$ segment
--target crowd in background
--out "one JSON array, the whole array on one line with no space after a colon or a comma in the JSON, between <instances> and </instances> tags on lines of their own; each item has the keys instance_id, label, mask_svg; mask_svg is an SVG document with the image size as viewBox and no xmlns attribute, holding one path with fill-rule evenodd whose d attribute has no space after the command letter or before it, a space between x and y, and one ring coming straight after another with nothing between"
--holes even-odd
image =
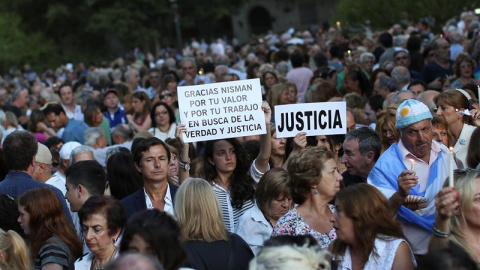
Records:
<instances>
[{"instance_id":1,"label":"crowd in background","mask_svg":"<svg viewBox=\"0 0 480 270\"><path fill-rule=\"evenodd\" d=\"M137 49L127 56L110 62L68 63L59 67L35 71L27 64L21 69L12 68L0 77L0 130L2 141L0 160L0 269L135 269L258 269L460 269L477 269L480 261L480 222L477 209L480 201L479 146L480 20L473 12L464 12L441 27L442 32L434 33L431 19L393 25L389 30L346 35L340 24L315 32L294 30L257 36L245 45L231 44L219 39L210 44L193 40L184 47L183 57L164 50L156 57ZM257 78L261 82L266 134L193 143L185 143L182 135L188 129L180 120L177 87ZM275 105L346 101L346 134L314 136L301 132L292 138L276 138Z\"/></svg>"}]
</instances>

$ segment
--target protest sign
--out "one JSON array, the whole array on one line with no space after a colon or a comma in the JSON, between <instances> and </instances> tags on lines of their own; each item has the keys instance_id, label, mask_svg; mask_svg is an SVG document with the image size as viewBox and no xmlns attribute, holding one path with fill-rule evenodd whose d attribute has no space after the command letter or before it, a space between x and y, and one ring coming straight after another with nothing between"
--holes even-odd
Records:
<instances>
[{"instance_id":1,"label":"protest sign","mask_svg":"<svg viewBox=\"0 0 480 270\"><path fill-rule=\"evenodd\" d=\"M281 105L275 106L275 114L276 138L293 137L300 132L306 132L308 136L325 135L342 134L346 134L346 102L322 102L320 103L309 103L301 104Z\"/></svg>"},{"instance_id":2,"label":"protest sign","mask_svg":"<svg viewBox=\"0 0 480 270\"><path fill-rule=\"evenodd\" d=\"M261 108L262 102L261 88L259 79L246 80L179 87L177 89L181 123L186 125L187 130L184 134L183 138L185 142L205 141L208 140L264 134L266 133L265 121L264 114Z\"/></svg>"}]
</instances>

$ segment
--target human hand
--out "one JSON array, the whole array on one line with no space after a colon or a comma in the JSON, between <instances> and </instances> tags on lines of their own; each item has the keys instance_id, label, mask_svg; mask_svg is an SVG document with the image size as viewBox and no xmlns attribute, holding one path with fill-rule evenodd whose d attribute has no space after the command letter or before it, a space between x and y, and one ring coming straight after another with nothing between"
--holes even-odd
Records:
<instances>
[{"instance_id":1,"label":"human hand","mask_svg":"<svg viewBox=\"0 0 480 270\"><path fill-rule=\"evenodd\" d=\"M469 111L471 115L473 121L476 127L480 126L480 111L477 109L473 109Z\"/></svg>"},{"instance_id":2,"label":"human hand","mask_svg":"<svg viewBox=\"0 0 480 270\"><path fill-rule=\"evenodd\" d=\"M460 206L459 193L454 187L447 187L441 190L435 197L436 212L439 218L443 220L447 220L448 219L457 212Z\"/></svg>"},{"instance_id":3,"label":"human hand","mask_svg":"<svg viewBox=\"0 0 480 270\"><path fill-rule=\"evenodd\" d=\"M295 151L299 151L304 149L306 147L307 143L307 136L306 132L299 132L294 138L293 150Z\"/></svg>"},{"instance_id":4,"label":"human hand","mask_svg":"<svg viewBox=\"0 0 480 270\"><path fill-rule=\"evenodd\" d=\"M133 115L128 114L126 115L128 122L132 122L133 120Z\"/></svg>"},{"instance_id":5,"label":"human hand","mask_svg":"<svg viewBox=\"0 0 480 270\"><path fill-rule=\"evenodd\" d=\"M271 121L272 113L271 109L268 103L266 102L262 102L261 108L264 113L265 118L265 122L268 126L269 125Z\"/></svg>"},{"instance_id":6,"label":"human hand","mask_svg":"<svg viewBox=\"0 0 480 270\"><path fill-rule=\"evenodd\" d=\"M186 126L183 124L179 124L176 128L175 137L180 141L183 146L187 145L188 148L188 143L185 143L183 139L183 133L187 131Z\"/></svg>"},{"instance_id":7,"label":"human hand","mask_svg":"<svg viewBox=\"0 0 480 270\"><path fill-rule=\"evenodd\" d=\"M401 172L401 173L398 177L397 181L399 189L398 190L399 194L406 198L409 194L410 193L410 189L418 184L418 178L415 174L415 171L411 170L406 170Z\"/></svg>"}]
</instances>

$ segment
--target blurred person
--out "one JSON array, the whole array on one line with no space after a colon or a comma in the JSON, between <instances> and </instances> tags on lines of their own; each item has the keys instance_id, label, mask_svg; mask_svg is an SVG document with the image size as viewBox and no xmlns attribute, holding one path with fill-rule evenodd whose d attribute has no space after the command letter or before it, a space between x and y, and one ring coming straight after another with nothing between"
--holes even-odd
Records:
<instances>
[{"instance_id":1,"label":"blurred person","mask_svg":"<svg viewBox=\"0 0 480 270\"><path fill-rule=\"evenodd\" d=\"M85 145L88 146L92 147L94 149L107 147L107 142L106 137L102 129L98 127L90 127L85 131L84 138Z\"/></svg>"},{"instance_id":2,"label":"blurred person","mask_svg":"<svg viewBox=\"0 0 480 270\"><path fill-rule=\"evenodd\" d=\"M332 245L333 261L337 268L335 269L390 269L394 270L415 269L416 262L408 243L404 238L399 222L395 218L395 213L392 212L388 201L382 193L372 186L365 183L352 187L348 187L342 190L336 195L335 206L336 210L332 220L338 237Z\"/></svg>"},{"instance_id":3,"label":"blurred person","mask_svg":"<svg viewBox=\"0 0 480 270\"><path fill-rule=\"evenodd\" d=\"M260 66L259 70L261 82L263 87L263 91L262 93L265 97L269 92L271 88L275 85L279 83L278 76L275 69L270 65L269 64L265 64L265 65Z\"/></svg>"},{"instance_id":4,"label":"blurred person","mask_svg":"<svg viewBox=\"0 0 480 270\"><path fill-rule=\"evenodd\" d=\"M351 93L355 93L359 94L362 98L366 99L370 96L373 90L370 85L370 83L367 78L363 71L354 69L349 69L345 74L343 85L343 90L345 94Z\"/></svg>"},{"instance_id":5,"label":"blurred person","mask_svg":"<svg viewBox=\"0 0 480 270\"><path fill-rule=\"evenodd\" d=\"M396 85L390 77L386 76L382 76L375 81L374 86L374 93L381 95L385 100L387 96L387 95L396 91Z\"/></svg>"},{"instance_id":6,"label":"blurred person","mask_svg":"<svg viewBox=\"0 0 480 270\"><path fill-rule=\"evenodd\" d=\"M132 93L137 91L141 91L143 90L139 84L141 78L139 72L134 68L129 68L124 74L125 83L128 87L129 89L129 93Z\"/></svg>"},{"instance_id":7,"label":"blurred person","mask_svg":"<svg viewBox=\"0 0 480 270\"><path fill-rule=\"evenodd\" d=\"M248 263L254 256L248 245L242 238L235 234L229 233L222 220L222 215L220 206L210 185L207 181L197 178L188 178L180 187L178 191L178 195L175 200L177 206L175 212L180 227L181 237L187 256L185 266L200 270L204 270L208 269L215 270L229 269L229 265L235 265L235 269L248 269ZM198 218L191 218L193 216Z\"/></svg>"},{"instance_id":8,"label":"blurred person","mask_svg":"<svg viewBox=\"0 0 480 270\"><path fill-rule=\"evenodd\" d=\"M313 75L313 73L310 69L303 66L303 56L299 53L294 53L290 55L290 61L292 65L293 69L287 73L286 78L289 82L297 84L297 102L301 102L304 98L304 95L308 87L308 83Z\"/></svg>"},{"instance_id":9,"label":"blurred person","mask_svg":"<svg viewBox=\"0 0 480 270\"><path fill-rule=\"evenodd\" d=\"M184 74L184 80L183 80L178 83L178 86L196 85L201 84L207 84L211 82L210 78L206 76L204 76L197 74L198 70L197 64L194 58L186 57L184 57L181 61L180 65Z\"/></svg>"},{"instance_id":10,"label":"blurred person","mask_svg":"<svg viewBox=\"0 0 480 270\"><path fill-rule=\"evenodd\" d=\"M78 162L83 161L91 160L95 160L95 156L93 152L93 150L90 146L82 145L75 148L71 151L70 160L70 166Z\"/></svg>"},{"instance_id":11,"label":"blurred person","mask_svg":"<svg viewBox=\"0 0 480 270\"><path fill-rule=\"evenodd\" d=\"M450 59L450 46L448 41L444 37L439 37L432 41L432 51L434 56L432 61L427 63L424 67L422 71L422 75L425 80L428 89L437 90L442 89L441 80L446 78L446 76L450 76L454 74L453 68L453 63Z\"/></svg>"},{"instance_id":12,"label":"blurred person","mask_svg":"<svg viewBox=\"0 0 480 270\"><path fill-rule=\"evenodd\" d=\"M151 127L152 121L150 114L150 100L147 95L143 92L134 92L132 99L133 115L128 114L127 117L129 124L136 132L147 131Z\"/></svg>"},{"instance_id":13,"label":"blurred person","mask_svg":"<svg viewBox=\"0 0 480 270\"><path fill-rule=\"evenodd\" d=\"M157 258L151 255L143 253L128 252L126 253L122 253L118 258L114 260L105 267L105 270L164 270L162 265Z\"/></svg>"},{"instance_id":14,"label":"blurred person","mask_svg":"<svg viewBox=\"0 0 480 270\"><path fill-rule=\"evenodd\" d=\"M119 145L129 143L131 144L131 140L132 141L134 136L133 131L128 125L124 124L120 124L113 129L111 134L112 136L112 140L115 145ZM131 147L126 147L129 148Z\"/></svg>"},{"instance_id":15,"label":"blurred person","mask_svg":"<svg viewBox=\"0 0 480 270\"><path fill-rule=\"evenodd\" d=\"M177 125L176 124L175 114L172 108L165 103L161 102L156 102L153 106L150 112L150 117L153 121L152 122L152 128L148 130L156 137L164 141L169 138L175 138L175 133Z\"/></svg>"},{"instance_id":16,"label":"blurred person","mask_svg":"<svg viewBox=\"0 0 480 270\"><path fill-rule=\"evenodd\" d=\"M410 55L408 50L402 49L398 49L394 54L394 62L396 66L402 66L408 69L410 76L411 80L418 80L423 81L423 77L422 77L421 73L411 68L410 65L411 61L410 60Z\"/></svg>"},{"instance_id":17,"label":"blurred person","mask_svg":"<svg viewBox=\"0 0 480 270\"><path fill-rule=\"evenodd\" d=\"M406 67L401 66L397 66L395 67L394 67L391 73L391 77L393 81L396 85L396 89L403 90L407 90L411 79L409 71Z\"/></svg>"},{"instance_id":18,"label":"blurred person","mask_svg":"<svg viewBox=\"0 0 480 270\"><path fill-rule=\"evenodd\" d=\"M85 201L78 214L82 225L83 236L90 252L84 255L75 262L75 270L103 269L107 264L118 256L118 249L116 243L125 226L127 220L125 212L119 201L107 196L93 196Z\"/></svg>"},{"instance_id":19,"label":"blurred person","mask_svg":"<svg viewBox=\"0 0 480 270\"><path fill-rule=\"evenodd\" d=\"M68 84L63 84L58 88L58 92L61 100L61 104L65 112L66 116L70 119L72 118L78 121L84 121L84 116L81 109L81 106L76 104L75 103L73 88Z\"/></svg>"},{"instance_id":20,"label":"blurred person","mask_svg":"<svg viewBox=\"0 0 480 270\"><path fill-rule=\"evenodd\" d=\"M85 122L78 121L74 119L69 119L61 105L57 104L50 104L42 110L47 119L47 123L53 128L57 130L64 128L62 138L64 142L76 141L82 144L84 143L84 132L89 128Z\"/></svg>"},{"instance_id":21,"label":"blurred person","mask_svg":"<svg viewBox=\"0 0 480 270\"><path fill-rule=\"evenodd\" d=\"M122 237L122 241L120 245L120 252L122 253L130 251L153 255L160 261L166 270L175 270L180 269L187 255L182 245L180 238L180 227L172 216L162 211L155 209L151 209L140 212L136 214L128 221Z\"/></svg>"},{"instance_id":22,"label":"blurred person","mask_svg":"<svg viewBox=\"0 0 480 270\"><path fill-rule=\"evenodd\" d=\"M153 99L157 93L159 93L161 89L161 82L160 78L161 72L158 68L153 68L148 70L148 81L149 87L145 90L150 99Z\"/></svg>"},{"instance_id":23,"label":"blurred person","mask_svg":"<svg viewBox=\"0 0 480 270\"><path fill-rule=\"evenodd\" d=\"M0 269L9 270L22 269L31 269L32 267L28 248L23 238L19 234L12 230L5 231L2 229L0 229Z\"/></svg>"},{"instance_id":24,"label":"blurred person","mask_svg":"<svg viewBox=\"0 0 480 270\"><path fill-rule=\"evenodd\" d=\"M477 168L480 162L480 144L476 143L479 141L480 137L480 129L476 128L474 132L472 134L468 148L467 159L467 163L466 165L470 168Z\"/></svg>"},{"instance_id":25,"label":"blurred person","mask_svg":"<svg viewBox=\"0 0 480 270\"><path fill-rule=\"evenodd\" d=\"M433 115L435 115L437 108L436 103L435 105L434 99L439 93L438 91L432 90L428 90L424 92L422 92L417 96L417 100L418 100L427 106L432 114Z\"/></svg>"},{"instance_id":26,"label":"blurred person","mask_svg":"<svg viewBox=\"0 0 480 270\"><path fill-rule=\"evenodd\" d=\"M453 68L455 75L458 78L450 84L450 88L458 88L462 89L465 85L472 84L476 85L478 84L474 77L475 62L469 54L465 53L460 53L456 58L453 64Z\"/></svg>"},{"instance_id":27,"label":"blurred person","mask_svg":"<svg viewBox=\"0 0 480 270\"><path fill-rule=\"evenodd\" d=\"M368 52L367 52L360 54L359 62L364 70L369 74L371 74L373 70L373 67L376 61L375 57L372 53Z\"/></svg>"},{"instance_id":28,"label":"blurred person","mask_svg":"<svg viewBox=\"0 0 480 270\"><path fill-rule=\"evenodd\" d=\"M282 105L291 104L290 101L291 101L288 86L287 84L275 84L270 90L267 95L267 103L268 103L270 107L271 105L272 115L275 115L274 108L274 107L278 105Z\"/></svg>"},{"instance_id":29,"label":"blurred person","mask_svg":"<svg viewBox=\"0 0 480 270\"><path fill-rule=\"evenodd\" d=\"M418 98L420 94L426 91L426 84L423 82L419 80L412 80L408 86L407 89L409 90Z\"/></svg>"},{"instance_id":30,"label":"blurred person","mask_svg":"<svg viewBox=\"0 0 480 270\"><path fill-rule=\"evenodd\" d=\"M331 100L331 99L336 97L340 97L340 95L334 85L328 82L320 82L318 85L314 86L308 90L305 94L305 102L307 103L320 102L326 102Z\"/></svg>"},{"instance_id":31,"label":"blurred person","mask_svg":"<svg viewBox=\"0 0 480 270\"><path fill-rule=\"evenodd\" d=\"M411 91L407 90L401 90L397 91L393 99L393 103L399 105L404 101L407 100L411 99L415 99L415 96Z\"/></svg>"},{"instance_id":32,"label":"blurred person","mask_svg":"<svg viewBox=\"0 0 480 270\"><path fill-rule=\"evenodd\" d=\"M382 96L378 94L375 94L370 97L365 103L364 107L365 117L370 124L370 127L374 127L371 129L375 129L375 124L377 121L377 116L382 109L384 100Z\"/></svg>"},{"instance_id":33,"label":"blurred person","mask_svg":"<svg viewBox=\"0 0 480 270\"><path fill-rule=\"evenodd\" d=\"M246 211L239 219L239 225L235 232L245 240L252 250L255 255L258 255L263 245L264 241L270 238L277 220L288 212L292 208L291 187L291 183L285 170L281 168L275 168L266 172L260 179L255 191L255 206Z\"/></svg>"},{"instance_id":34,"label":"blurred person","mask_svg":"<svg viewBox=\"0 0 480 270\"><path fill-rule=\"evenodd\" d=\"M123 152L114 154L108 159L107 164L107 182L110 188L112 196L118 200L122 200L141 188L143 184L142 180L135 167L134 162L133 155L130 153L124 153Z\"/></svg>"},{"instance_id":35,"label":"blurred person","mask_svg":"<svg viewBox=\"0 0 480 270\"><path fill-rule=\"evenodd\" d=\"M340 189L340 183L343 179L338 170L332 152L323 150L326 148L316 147L307 148L291 159L288 165L288 174L293 183L293 189L292 193L293 201L298 205L278 220L273 230L273 236L282 235L301 235L310 234L315 237L319 245L322 249L326 249L337 236L330 220L334 211L334 207L329 203Z\"/></svg>"},{"instance_id":36,"label":"blurred person","mask_svg":"<svg viewBox=\"0 0 480 270\"><path fill-rule=\"evenodd\" d=\"M377 124L375 130L380 136L382 144L382 153L390 147L394 143L399 141L400 135L399 131L395 128L396 120L396 112L399 105L393 104L386 108L381 111L377 117Z\"/></svg>"},{"instance_id":37,"label":"blurred person","mask_svg":"<svg viewBox=\"0 0 480 270\"><path fill-rule=\"evenodd\" d=\"M37 109L38 110L33 110L30 115L30 120L27 125L27 130L33 133L38 142L43 143L50 137L56 135L55 131L51 128L50 128L45 124L45 120L46 120L45 116L41 110Z\"/></svg>"},{"instance_id":38,"label":"blurred person","mask_svg":"<svg viewBox=\"0 0 480 270\"><path fill-rule=\"evenodd\" d=\"M446 146L449 147L449 142L448 125L444 118L438 116L434 116L432 120L432 124L433 140L434 140L441 143Z\"/></svg>"},{"instance_id":39,"label":"blurred person","mask_svg":"<svg viewBox=\"0 0 480 270\"><path fill-rule=\"evenodd\" d=\"M129 123L128 122L125 111L119 106L119 99L118 92L114 89L108 89L104 94L103 99L103 103L107 110L104 113L104 115L108 120L110 124L110 128L113 130L117 125Z\"/></svg>"},{"instance_id":40,"label":"blurred person","mask_svg":"<svg viewBox=\"0 0 480 270\"><path fill-rule=\"evenodd\" d=\"M67 220L62 212L62 208L59 200L55 195L53 191L46 187L38 187L40 188L30 189L18 198L18 205L20 214L18 221L30 241L30 246L31 256L34 261L34 270L53 269L69 269L73 268L74 261L82 255L81 243L72 224Z\"/></svg>"},{"instance_id":41,"label":"blurred person","mask_svg":"<svg viewBox=\"0 0 480 270\"><path fill-rule=\"evenodd\" d=\"M10 109L15 115L17 117L18 121L22 126L26 126L30 119L23 111L28 103L29 99L29 93L27 89L25 88L16 88L12 93L10 103L8 104Z\"/></svg>"}]
</instances>

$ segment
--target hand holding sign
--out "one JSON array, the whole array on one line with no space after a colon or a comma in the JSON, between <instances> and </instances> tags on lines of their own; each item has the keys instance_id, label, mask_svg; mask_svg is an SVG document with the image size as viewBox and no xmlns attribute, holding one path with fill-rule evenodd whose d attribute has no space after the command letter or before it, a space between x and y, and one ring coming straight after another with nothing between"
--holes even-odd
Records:
<instances>
[{"instance_id":1,"label":"hand holding sign","mask_svg":"<svg viewBox=\"0 0 480 270\"><path fill-rule=\"evenodd\" d=\"M264 113L265 118L265 122L266 124L270 124L271 120L271 109L268 103L267 102L263 102L262 105L262 110Z\"/></svg>"},{"instance_id":2,"label":"hand holding sign","mask_svg":"<svg viewBox=\"0 0 480 270\"><path fill-rule=\"evenodd\" d=\"M299 152L305 148L307 144L307 133L305 132L299 132L294 138L293 143L294 141L293 147L293 151L295 152Z\"/></svg>"}]
</instances>

